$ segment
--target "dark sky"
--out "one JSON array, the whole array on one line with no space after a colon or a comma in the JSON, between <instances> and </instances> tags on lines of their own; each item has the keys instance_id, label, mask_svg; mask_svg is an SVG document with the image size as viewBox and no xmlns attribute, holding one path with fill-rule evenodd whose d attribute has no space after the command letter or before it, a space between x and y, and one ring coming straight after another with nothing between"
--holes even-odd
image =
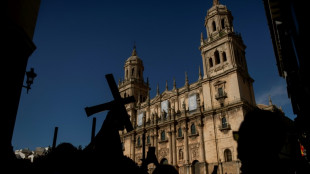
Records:
<instances>
[{"instance_id":1,"label":"dark sky","mask_svg":"<svg viewBox=\"0 0 310 174\"><path fill-rule=\"evenodd\" d=\"M111 1L103 0L55 0L41 2L33 41L37 48L29 59L27 70L33 67L38 75L28 95L23 88L12 142L14 149L42 147L51 146L55 126L59 126L57 144L64 142L69 142L76 146L81 145L85 147L90 141L92 118L87 118L84 110L85 106L91 106L107 102L113 99L105 79L105 74L112 73L117 81L124 76L124 63L131 54L134 42L136 43L138 55L144 63L144 78L149 77L151 92L151 98L155 97L157 84L159 84L160 92L164 91L166 81L171 91L174 77L178 88L184 86L185 80L185 73L187 71L190 83L196 82L198 78L198 68L202 66L202 59L199 49L201 32L206 36L204 21L207 11L212 5L212 0L140 0L115 0ZM294 119L290 102L287 96L285 79L279 77L262 0L249 1L239 0L223 0L219 3L226 5L234 17L234 30L242 35L246 47L246 56L249 72L254 81L254 90L257 103L268 104L269 94L274 104L282 108L289 118ZM99 130L107 112L103 112L94 115L97 119L97 131Z\"/></svg>"}]
</instances>

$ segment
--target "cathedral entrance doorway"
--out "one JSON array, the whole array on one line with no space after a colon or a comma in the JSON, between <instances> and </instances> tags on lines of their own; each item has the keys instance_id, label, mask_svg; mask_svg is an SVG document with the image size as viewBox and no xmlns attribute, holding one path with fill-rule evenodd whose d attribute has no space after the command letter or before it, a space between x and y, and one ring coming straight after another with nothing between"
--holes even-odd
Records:
<instances>
[{"instance_id":1,"label":"cathedral entrance doorway","mask_svg":"<svg viewBox=\"0 0 310 174\"><path fill-rule=\"evenodd\" d=\"M165 158L163 158L160 162L161 165L166 164L168 164L168 160Z\"/></svg>"},{"instance_id":2,"label":"cathedral entrance doorway","mask_svg":"<svg viewBox=\"0 0 310 174\"><path fill-rule=\"evenodd\" d=\"M200 167L199 162L200 161L197 160L193 161L192 166L192 174L200 174Z\"/></svg>"}]
</instances>

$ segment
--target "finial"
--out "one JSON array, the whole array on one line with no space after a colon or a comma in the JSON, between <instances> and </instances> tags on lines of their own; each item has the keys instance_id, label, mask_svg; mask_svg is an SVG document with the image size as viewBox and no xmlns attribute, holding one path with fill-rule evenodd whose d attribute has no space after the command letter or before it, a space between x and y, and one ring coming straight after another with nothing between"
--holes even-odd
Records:
<instances>
[{"instance_id":1,"label":"finial","mask_svg":"<svg viewBox=\"0 0 310 174\"><path fill-rule=\"evenodd\" d=\"M176 89L176 85L175 76L173 79L173 89Z\"/></svg>"},{"instance_id":2,"label":"finial","mask_svg":"<svg viewBox=\"0 0 310 174\"><path fill-rule=\"evenodd\" d=\"M202 78L202 76L200 66L199 67L199 80L203 79Z\"/></svg>"},{"instance_id":3,"label":"finial","mask_svg":"<svg viewBox=\"0 0 310 174\"><path fill-rule=\"evenodd\" d=\"M185 72L185 85L188 86L189 84L188 79L187 72Z\"/></svg>"},{"instance_id":4,"label":"finial","mask_svg":"<svg viewBox=\"0 0 310 174\"><path fill-rule=\"evenodd\" d=\"M269 97L269 105L273 105L272 102L270 94Z\"/></svg>"},{"instance_id":5,"label":"finial","mask_svg":"<svg viewBox=\"0 0 310 174\"><path fill-rule=\"evenodd\" d=\"M157 95L159 95L159 84L157 84Z\"/></svg>"},{"instance_id":6,"label":"finial","mask_svg":"<svg viewBox=\"0 0 310 174\"><path fill-rule=\"evenodd\" d=\"M168 89L168 84L166 79L166 92Z\"/></svg>"},{"instance_id":7,"label":"finial","mask_svg":"<svg viewBox=\"0 0 310 174\"><path fill-rule=\"evenodd\" d=\"M137 56L136 49L136 43L134 41L134 48L133 46L132 56Z\"/></svg>"},{"instance_id":8,"label":"finial","mask_svg":"<svg viewBox=\"0 0 310 174\"><path fill-rule=\"evenodd\" d=\"M213 0L213 6L218 5L219 5L219 0Z\"/></svg>"},{"instance_id":9,"label":"finial","mask_svg":"<svg viewBox=\"0 0 310 174\"><path fill-rule=\"evenodd\" d=\"M204 39L202 31L201 34L201 39L200 41L201 47L204 43Z\"/></svg>"}]
</instances>

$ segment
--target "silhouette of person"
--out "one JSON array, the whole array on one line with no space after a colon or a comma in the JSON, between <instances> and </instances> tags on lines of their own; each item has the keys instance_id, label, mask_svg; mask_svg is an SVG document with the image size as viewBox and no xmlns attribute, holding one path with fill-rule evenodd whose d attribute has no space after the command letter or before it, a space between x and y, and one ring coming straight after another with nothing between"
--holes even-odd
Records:
<instances>
[{"instance_id":1,"label":"silhouette of person","mask_svg":"<svg viewBox=\"0 0 310 174\"><path fill-rule=\"evenodd\" d=\"M159 164L154 170L152 174L178 174L178 172L175 168L174 166L165 164Z\"/></svg>"},{"instance_id":2,"label":"silhouette of person","mask_svg":"<svg viewBox=\"0 0 310 174\"><path fill-rule=\"evenodd\" d=\"M294 136L293 122L289 119L280 111L274 111L274 112L263 110L256 108L246 114L244 120L240 126L239 130L238 147L237 149L238 153L238 157L241 161L241 170L243 174L270 173L293 173L295 169L297 148L296 146L297 140Z\"/></svg>"}]
</instances>

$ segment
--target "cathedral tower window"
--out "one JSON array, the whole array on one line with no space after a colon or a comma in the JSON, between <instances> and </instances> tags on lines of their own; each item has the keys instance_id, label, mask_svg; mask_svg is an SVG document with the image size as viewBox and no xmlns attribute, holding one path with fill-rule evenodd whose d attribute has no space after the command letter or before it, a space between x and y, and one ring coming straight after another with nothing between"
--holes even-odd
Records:
<instances>
[{"instance_id":1,"label":"cathedral tower window","mask_svg":"<svg viewBox=\"0 0 310 174\"><path fill-rule=\"evenodd\" d=\"M215 62L216 65L220 63L220 60L219 53L220 52L216 51L214 52Z\"/></svg>"},{"instance_id":2,"label":"cathedral tower window","mask_svg":"<svg viewBox=\"0 0 310 174\"><path fill-rule=\"evenodd\" d=\"M166 139L165 135L165 131L162 131L161 134L161 141L164 141Z\"/></svg>"},{"instance_id":3,"label":"cathedral tower window","mask_svg":"<svg viewBox=\"0 0 310 174\"><path fill-rule=\"evenodd\" d=\"M125 76L127 80L128 78L128 70L127 68Z\"/></svg>"},{"instance_id":4,"label":"cathedral tower window","mask_svg":"<svg viewBox=\"0 0 310 174\"><path fill-rule=\"evenodd\" d=\"M210 68L213 67L213 62L212 58L209 58L209 66Z\"/></svg>"},{"instance_id":5,"label":"cathedral tower window","mask_svg":"<svg viewBox=\"0 0 310 174\"><path fill-rule=\"evenodd\" d=\"M147 144L151 144L150 137L151 136L147 136Z\"/></svg>"},{"instance_id":6,"label":"cathedral tower window","mask_svg":"<svg viewBox=\"0 0 310 174\"><path fill-rule=\"evenodd\" d=\"M192 135L196 134L196 128L194 122L191 126L191 133Z\"/></svg>"},{"instance_id":7,"label":"cathedral tower window","mask_svg":"<svg viewBox=\"0 0 310 174\"><path fill-rule=\"evenodd\" d=\"M221 26L223 30L225 27L225 19L221 19Z\"/></svg>"},{"instance_id":8,"label":"cathedral tower window","mask_svg":"<svg viewBox=\"0 0 310 174\"><path fill-rule=\"evenodd\" d=\"M126 91L124 94L124 99L126 96Z\"/></svg>"},{"instance_id":9,"label":"cathedral tower window","mask_svg":"<svg viewBox=\"0 0 310 174\"><path fill-rule=\"evenodd\" d=\"M229 149L225 149L224 154L225 162L228 162L232 161L232 154L230 150Z\"/></svg>"},{"instance_id":10,"label":"cathedral tower window","mask_svg":"<svg viewBox=\"0 0 310 174\"><path fill-rule=\"evenodd\" d=\"M223 60L224 62L227 61L227 57L225 52L222 53Z\"/></svg>"},{"instance_id":11,"label":"cathedral tower window","mask_svg":"<svg viewBox=\"0 0 310 174\"><path fill-rule=\"evenodd\" d=\"M178 130L178 137L182 137L182 129L180 127Z\"/></svg>"},{"instance_id":12,"label":"cathedral tower window","mask_svg":"<svg viewBox=\"0 0 310 174\"><path fill-rule=\"evenodd\" d=\"M134 68L132 68L131 76L132 75L133 77L134 73Z\"/></svg>"},{"instance_id":13,"label":"cathedral tower window","mask_svg":"<svg viewBox=\"0 0 310 174\"><path fill-rule=\"evenodd\" d=\"M216 31L216 24L214 20L212 23L213 32L214 31Z\"/></svg>"}]
</instances>

